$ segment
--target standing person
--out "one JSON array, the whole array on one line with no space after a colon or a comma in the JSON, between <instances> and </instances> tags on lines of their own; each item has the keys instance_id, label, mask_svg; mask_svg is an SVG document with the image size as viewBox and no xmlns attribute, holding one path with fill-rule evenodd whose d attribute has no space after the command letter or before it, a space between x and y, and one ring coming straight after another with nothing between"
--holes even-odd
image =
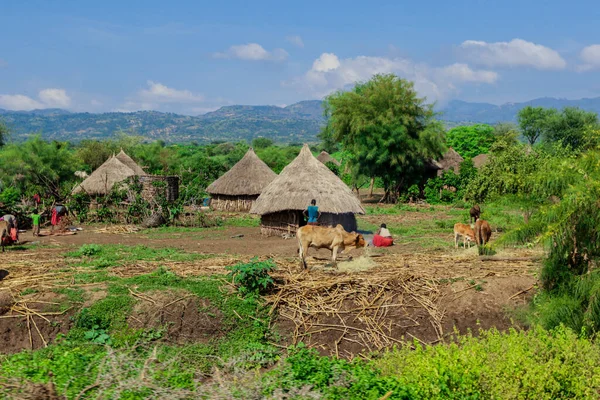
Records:
<instances>
[{"instance_id":1,"label":"standing person","mask_svg":"<svg viewBox=\"0 0 600 400\"><path fill-rule=\"evenodd\" d=\"M311 203L303 213L306 218L307 216L307 225L318 225L318 220L321 214L316 205L316 201L314 198L311 202Z\"/></svg>"},{"instance_id":2,"label":"standing person","mask_svg":"<svg viewBox=\"0 0 600 400\"><path fill-rule=\"evenodd\" d=\"M33 201L34 201L36 208L41 203L41 199L40 195L36 193L33 197Z\"/></svg>"},{"instance_id":3,"label":"standing person","mask_svg":"<svg viewBox=\"0 0 600 400\"><path fill-rule=\"evenodd\" d=\"M61 216L59 214L59 209L60 205L57 205L52 208L51 213L51 233L53 233L56 226L57 225L59 224Z\"/></svg>"},{"instance_id":4,"label":"standing person","mask_svg":"<svg viewBox=\"0 0 600 400\"><path fill-rule=\"evenodd\" d=\"M40 222L41 216L36 208L33 213L31 215L33 227L33 236L39 236L40 232Z\"/></svg>"}]
</instances>

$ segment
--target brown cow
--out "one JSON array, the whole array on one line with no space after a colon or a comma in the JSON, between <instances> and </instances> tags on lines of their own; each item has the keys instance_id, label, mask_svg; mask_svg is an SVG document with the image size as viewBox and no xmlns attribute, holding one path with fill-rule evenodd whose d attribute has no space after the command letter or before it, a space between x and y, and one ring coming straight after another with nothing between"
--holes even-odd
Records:
<instances>
[{"instance_id":1,"label":"brown cow","mask_svg":"<svg viewBox=\"0 0 600 400\"><path fill-rule=\"evenodd\" d=\"M475 204L470 210L470 222L476 222L480 217L481 211L479 205Z\"/></svg>"},{"instance_id":2,"label":"brown cow","mask_svg":"<svg viewBox=\"0 0 600 400\"><path fill-rule=\"evenodd\" d=\"M337 266L336 262L338 250L352 249L356 248L365 247L365 241L363 236L354 232L350 233L345 231L342 225L338 224L335 228L309 225L304 226L298 229L296 235L299 245L299 255L301 259L301 264L303 268L307 268L306 260L307 252L309 247L320 248L329 248L332 252L332 263Z\"/></svg>"},{"instance_id":3,"label":"brown cow","mask_svg":"<svg viewBox=\"0 0 600 400\"><path fill-rule=\"evenodd\" d=\"M489 242L492 233L491 228L488 222L484 220L478 219L475 224L475 239L478 246L482 246Z\"/></svg>"},{"instance_id":4,"label":"brown cow","mask_svg":"<svg viewBox=\"0 0 600 400\"><path fill-rule=\"evenodd\" d=\"M461 236L463 237L463 248L466 248L466 242L469 241L469 249L471 246L471 241L475 241L475 235L473 230L470 225L461 223L456 223L454 226L454 230L455 248L458 248L458 237Z\"/></svg>"},{"instance_id":5,"label":"brown cow","mask_svg":"<svg viewBox=\"0 0 600 400\"><path fill-rule=\"evenodd\" d=\"M8 222L3 220L4 221L0 221L0 240L1 244L0 245L2 249L2 252L5 252L5 240L10 239L11 239L10 234L10 229L9 224Z\"/></svg>"}]
</instances>

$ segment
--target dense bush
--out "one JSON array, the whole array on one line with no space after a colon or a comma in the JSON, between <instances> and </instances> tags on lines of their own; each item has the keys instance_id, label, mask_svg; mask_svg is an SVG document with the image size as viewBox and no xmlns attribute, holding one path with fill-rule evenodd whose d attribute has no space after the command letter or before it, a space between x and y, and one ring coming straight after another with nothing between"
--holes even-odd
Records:
<instances>
[{"instance_id":1,"label":"dense bush","mask_svg":"<svg viewBox=\"0 0 600 400\"><path fill-rule=\"evenodd\" d=\"M273 286L274 282L273 278L268 274L276 268L276 266L272 260L260 261L256 258L254 258L248 263L242 263L226 268L230 271L229 276L233 283L238 287L240 294L247 296L256 296L264 293Z\"/></svg>"},{"instance_id":2,"label":"dense bush","mask_svg":"<svg viewBox=\"0 0 600 400\"><path fill-rule=\"evenodd\" d=\"M492 126L484 124L477 124L469 126L461 126L450 129L446 135L446 141L448 146L452 148L464 158L472 158L478 155L488 153L496 138L494 134L494 129Z\"/></svg>"}]
</instances>

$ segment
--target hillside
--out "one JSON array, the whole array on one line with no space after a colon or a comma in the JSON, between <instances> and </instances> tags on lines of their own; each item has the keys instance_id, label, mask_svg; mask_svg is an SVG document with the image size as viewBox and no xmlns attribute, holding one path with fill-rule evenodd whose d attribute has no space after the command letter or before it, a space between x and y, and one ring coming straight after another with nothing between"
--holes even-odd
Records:
<instances>
[{"instance_id":1,"label":"hillside","mask_svg":"<svg viewBox=\"0 0 600 400\"><path fill-rule=\"evenodd\" d=\"M141 111L130 113L115 112L98 114L84 113L73 113L63 110L52 109L14 112L0 109L0 117L11 129L15 140L23 139L31 134L40 133L46 139L78 141L84 139L101 139L109 137L118 131L132 132L150 139L160 139L170 142L183 142L196 141L201 143L216 140L226 140L230 141L245 140L249 141L258 136L268 137L278 142L292 142L315 141L323 120L320 110L320 101L305 101L284 108L275 106L228 106L200 116L190 116L152 111Z\"/></svg>"},{"instance_id":2,"label":"hillside","mask_svg":"<svg viewBox=\"0 0 600 400\"><path fill-rule=\"evenodd\" d=\"M477 122L493 124L498 122L515 121L518 111L525 107L530 105L536 107L549 107L559 109L566 107L578 107L588 111L593 111L600 114L600 97L598 98L586 98L577 100L573 100L550 98L542 98L520 103L508 103L501 105L497 105L486 103L473 103L456 100L451 101L443 108L438 111L442 111L441 119L446 121L457 122Z\"/></svg>"},{"instance_id":3,"label":"hillside","mask_svg":"<svg viewBox=\"0 0 600 400\"><path fill-rule=\"evenodd\" d=\"M131 132L145 137L150 140L160 139L169 142L188 142L193 141L204 143L216 140L236 141L241 140L251 141L254 137L263 136L281 143L314 141L324 121L322 114L321 100L300 101L287 107L267 106L247 106L241 105L227 106L200 116L191 116L153 111L141 111L130 113L115 112L98 114L84 113L74 113L59 109L51 109L15 112L0 109L0 118L8 124L12 131L14 139L21 140L34 133L40 133L47 139L78 141L84 139L101 139L110 137L117 131ZM573 100L546 98L541 98L521 103L508 103L500 106L487 103L475 103L453 100L440 110L440 117L449 128L460 124L479 123L495 123L505 121L514 121L519 110L528 105L561 108L569 105L600 113L600 98Z\"/></svg>"}]
</instances>

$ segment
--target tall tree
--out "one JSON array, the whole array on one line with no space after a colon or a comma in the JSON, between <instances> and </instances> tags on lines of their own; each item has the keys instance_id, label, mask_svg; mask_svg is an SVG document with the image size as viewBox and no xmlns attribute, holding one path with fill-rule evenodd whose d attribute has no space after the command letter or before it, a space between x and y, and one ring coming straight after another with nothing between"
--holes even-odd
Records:
<instances>
[{"instance_id":1,"label":"tall tree","mask_svg":"<svg viewBox=\"0 0 600 400\"><path fill-rule=\"evenodd\" d=\"M527 106L519 111L518 116L518 122L524 137L526 138L530 145L532 145L542 136L548 131L548 127L551 119L555 117L557 113L556 109L549 109L541 107L537 107Z\"/></svg>"},{"instance_id":2,"label":"tall tree","mask_svg":"<svg viewBox=\"0 0 600 400\"><path fill-rule=\"evenodd\" d=\"M598 115L594 112L590 112L574 107L566 107L559 113L557 113L548 119L545 139L550 142L558 142L572 150L584 150L588 142L588 132L599 127Z\"/></svg>"},{"instance_id":3,"label":"tall tree","mask_svg":"<svg viewBox=\"0 0 600 400\"><path fill-rule=\"evenodd\" d=\"M326 98L326 112L330 117L328 121L328 128L333 139L354 155L351 166L354 176L381 177L385 187L387 200L391 194L397 194L404 188L421 179L425 171L424 167L429 159L440 157L444 148L444 132L441 124L436 120L432 105L425 104L425 98L419 98L412 82L400 78L392 74L376 75L370 80L364 83L359 83L350 91L334 93Z\"/></svg>"}]
</instances>

